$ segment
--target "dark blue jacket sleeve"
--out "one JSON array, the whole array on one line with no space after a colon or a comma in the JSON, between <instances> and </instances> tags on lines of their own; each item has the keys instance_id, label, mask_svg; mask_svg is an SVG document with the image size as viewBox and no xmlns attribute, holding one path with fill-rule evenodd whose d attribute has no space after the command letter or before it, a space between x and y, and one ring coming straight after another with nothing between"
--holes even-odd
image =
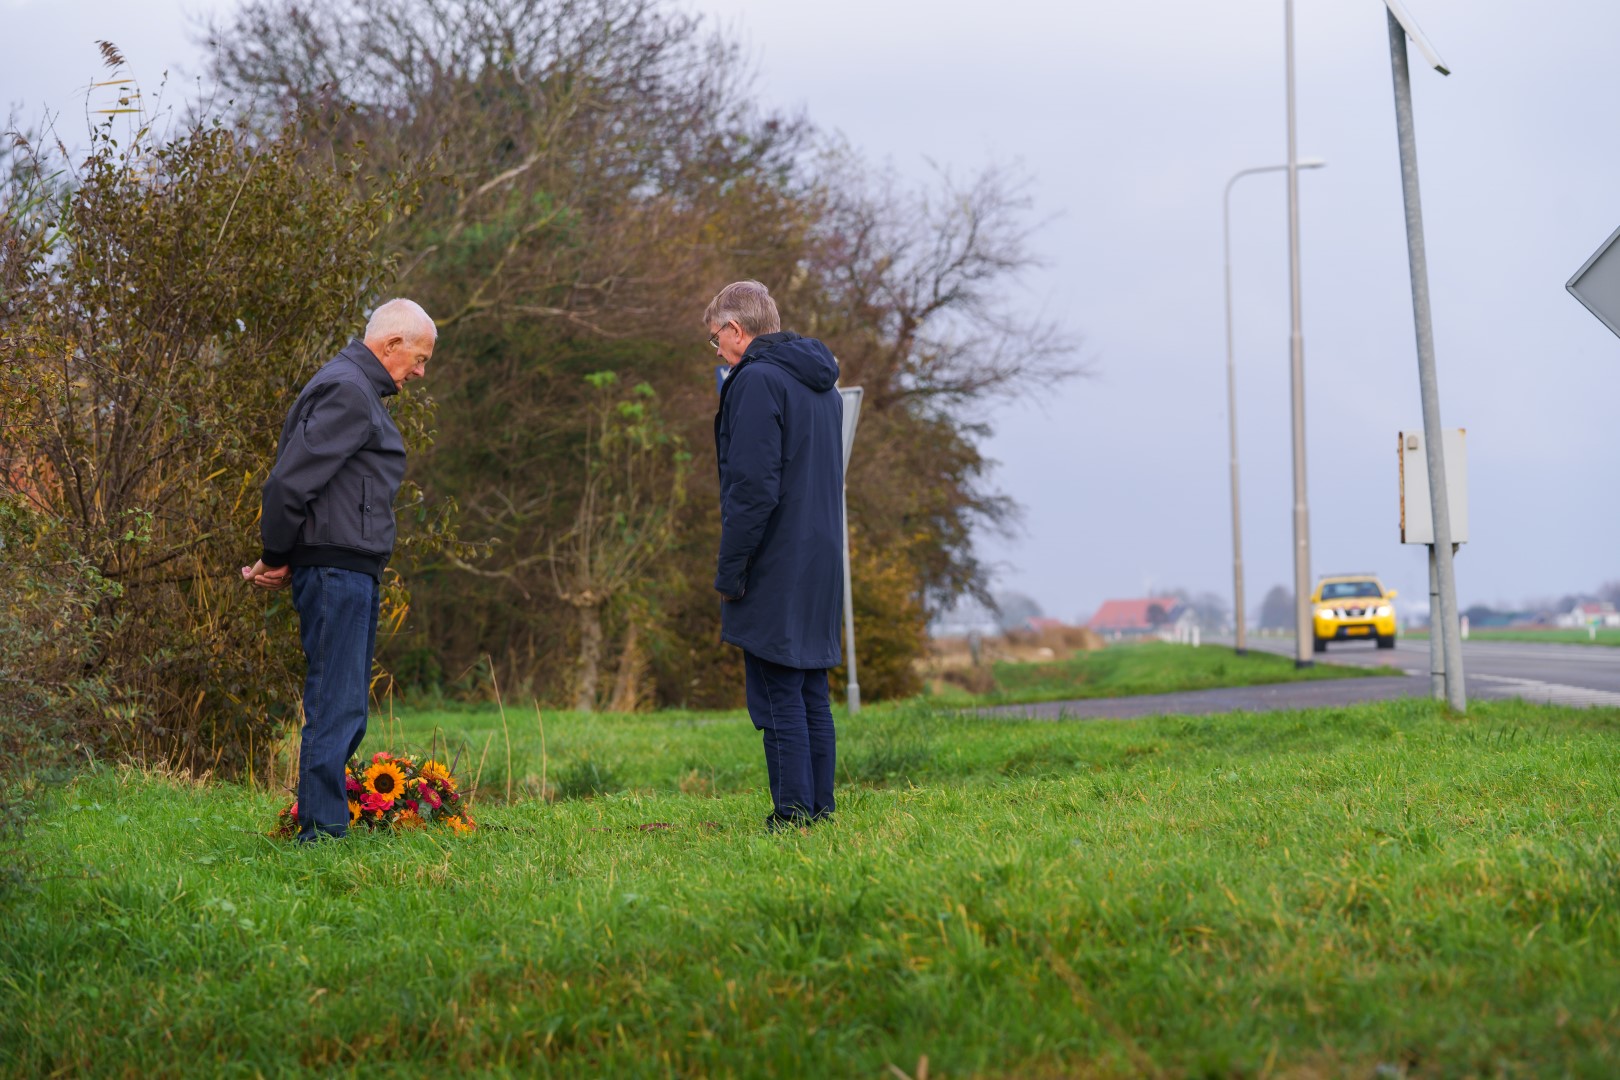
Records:
<instances>
[{"instance_id":1,"label":"dark blue jacket sleeve","mask_svg":"<svg viewBox=\"0 0 1620 1080\"><path fill-rule=\"evenodd\" d=\"M363 389L341 379L322 386L313 401L302 406L307 413L290 434L262 490L261 537L263 545L262 562L271 567L285 565L298 539L310 503L321 493L346 461L364 446L372 434L370 403Z\"/></svg>"},{"instance_id":2,"label":"dark blue jacket sleeve","mask_svg":"<svg viewBox=\"0 0 1620 1080\"><path fill-rule=\"evenodd\" d=\"M728 389L726 407L730 420L730 437L721 494L722 528L715 588L724 596L735 598L745 594L747 574L771 516L780 501L782 469L783 413L781 396L764 372L742 371L738 383Z\"/></svg>"}]
</instances>

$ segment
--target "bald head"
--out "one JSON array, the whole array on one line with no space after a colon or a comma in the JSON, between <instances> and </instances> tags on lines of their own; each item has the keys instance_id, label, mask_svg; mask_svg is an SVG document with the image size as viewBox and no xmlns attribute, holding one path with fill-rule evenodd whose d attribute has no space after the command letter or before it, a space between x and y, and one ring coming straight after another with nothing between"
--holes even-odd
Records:
<instances>
[{"instance_id":1,"label":"bald head","mask_svg":"<svg viewBox=\"0 0 1620 1080\"><path fill-rule=\"evenodd\" d=\"M423 308L411 299L396 298L379 305L372 313L365 329L364 343L382 364L399 387L425 374L425 365L432 355L437 335L436 327Z\"/></svg>"}]
</instances>

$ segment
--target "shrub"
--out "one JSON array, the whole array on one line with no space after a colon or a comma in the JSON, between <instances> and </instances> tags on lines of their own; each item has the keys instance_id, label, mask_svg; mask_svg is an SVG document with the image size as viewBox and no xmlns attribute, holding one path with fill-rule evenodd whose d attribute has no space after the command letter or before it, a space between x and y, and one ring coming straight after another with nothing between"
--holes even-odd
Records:
<instances>
[{"instance_id":1,"label":"shrub","mask_svg":"<svg viewBox=\"0 0 1620 1080\"><path fill-rule=\"evenodd\" d=\"M88 674L95 667L96 610L104 600L116 597L118 586L101 578L43 518L17 499L0 495L0 763L0 769L21 773L53 762L70 741L73 729L112 707L104 687Z\"/></svg>"},{"instance_id":2,"label":"shrub","mask_svg":"<svg viewBox=\"0 0 1620 1080\"><path fill-rule=\"evenodd\" d=\"M41 198L43 165L14 183L1 208L7 236L37 238L25 259L9 248L0 329L7 340L0 491L29 517L12 519L39 561L7 572L25 575L35 601L8 599L4 617L31 627L50 623L78 664L62 687L103 686L108 698L99 710L83 709L83 691L39 686L27 692L40 708L76 726L75 738L196 770L253 771L263 767L294 716L299 655L288 594L263 595L242 586L236 570L257 551L258 489L271 466L282 418L301 385L362 324L362 312L385 293L393 267L376 253L388 222L411 208L415 183L409 171L363 182L354 162L309 154L296 127L270 137L203 121L164 139L145 127L117 139L111 120L93 131L89 156L66 189ZM408 393L395 408L408 443L419 446L430 436L431 403ZM402 531L437 536L442 522L419 506L402 514ZM397 576L388 589L389 616L401 617L407 597Z\"/></svg>"}]
</instances>

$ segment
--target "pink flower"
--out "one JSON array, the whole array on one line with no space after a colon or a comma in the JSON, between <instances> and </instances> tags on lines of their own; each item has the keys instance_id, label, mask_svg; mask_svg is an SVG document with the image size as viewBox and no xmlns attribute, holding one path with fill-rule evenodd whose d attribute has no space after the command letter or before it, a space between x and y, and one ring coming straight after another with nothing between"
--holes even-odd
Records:
<instances>
[{"instance_id":1,"label":"pink flower","mask_svg":"<svg viewBox=\"0 0 1620 1080\"><path fill-rule=\"evenodd\" d=\"M418 800L412 799L403 800L407 810L413 813L417 812L419 808L419 804Z\"/></svg>"},{"instance_id":2,"label":"pink flower","mask_svg":"<svg viewBox=\"0 0 1620 1080\"><path fill-rule=\"evenodd\" d=\"M353 793L364 791L363 786L353 775L346 775L346 791Z\"/></svg>"},{"instance_id":3,"label":"pink flower","mask_svg":"<svg viewBox=\"0 0 1620 1080\"><path fill-rule=\"evenodd\" d=\"M392 801L375 793L366 793L360 800L363 810L375 813L383 813L390 809Z\"/></svg>"},{"instance_id":4,"label":"pink flower","mask_svg":"<svg viewBox=\"0 0 1620 1080\"><path fill-rule=\"evenodd\" d=\"M380 751L373 755L373 764L388 760L391 760L392 756L389 752L384 751Z\"/></svg>"},{"instance_id":5,"label":"pink flower","mask_svg":"<svg viewBox=\"0 0 1620 1080\"><path fill-rule=\"evenodd\" d=\"M432 785L424 783L420 787L421 802L426 803L431 809L437 809L442 805L442 801L437 792Z\"/></svg>"}]
</instances>

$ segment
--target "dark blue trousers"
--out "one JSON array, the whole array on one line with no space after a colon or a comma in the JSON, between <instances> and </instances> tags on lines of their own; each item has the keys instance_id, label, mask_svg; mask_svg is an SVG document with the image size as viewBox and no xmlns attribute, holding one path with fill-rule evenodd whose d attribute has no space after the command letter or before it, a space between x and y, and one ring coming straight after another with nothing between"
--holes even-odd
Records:
<instances>
[{"instance_id":1,"label":"dark blue trousers","mask_svg":"<svg viewBox=\"0 0 1620 1080\"><path fill-rule=\"evenodd\" d=\"M808 670L785 667L745 652L746 698L753 725L762 732L769 782L776 819L803 820L824 817L834 812L834 779L836 759L836 739L826 669Z\"/></svg>"},{"instance_id":2,"label":"dark blue trousers","mask_svg":"<svg viewBox=\"0 0 1620 1080\"><path fill-rule=\"evenodd\" d=\"M368 574L332 567L294 567L292 580L293 600L300 617L300 635L307 662L297 796L300 840L314 840L319 836L344 837L350 820L345 787L345 765L358 749L365 734L371 672L379 614L380 593L378 581Z\"/></svg>"}]
</instances>

